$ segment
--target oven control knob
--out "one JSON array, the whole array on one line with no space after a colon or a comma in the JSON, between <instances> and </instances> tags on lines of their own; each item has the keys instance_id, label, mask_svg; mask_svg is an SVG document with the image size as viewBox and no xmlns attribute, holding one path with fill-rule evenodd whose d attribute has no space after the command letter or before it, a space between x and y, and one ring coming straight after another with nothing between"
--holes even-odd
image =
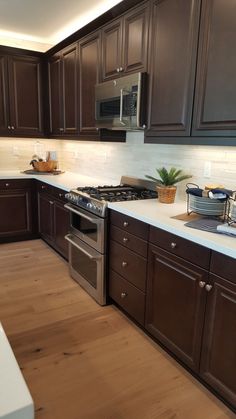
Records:
<instances>
[{"instance_id":1,"label":"oven control knob","mask_svg":"<svg viewBox=\"0 0 236 419\"><path fill-rule=\"evenodd\" d=\"M92 209L93 208L93 204L91 203L87 203L87 208Z\"/></svg>"}]
</instances>

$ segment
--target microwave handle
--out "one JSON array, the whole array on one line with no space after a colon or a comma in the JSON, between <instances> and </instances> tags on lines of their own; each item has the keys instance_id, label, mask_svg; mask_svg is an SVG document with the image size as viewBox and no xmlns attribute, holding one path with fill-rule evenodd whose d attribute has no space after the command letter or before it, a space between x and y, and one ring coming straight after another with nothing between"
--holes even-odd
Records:
<instances>
[{"instance_id":1,"label":"microwave handle","mask_svg":"<svg viewBox=\"0 0 236 419\"><path fill-rule=\"evenodd\" d=\"M88 259L95 260L101 258L101 255L97 256L93 256L71 239L71 237L74 237L70 234L67 234L65 237L66 240L78 249L87 256L90 258Z\"/></svg>"},{"instance_id":2,"label":"microwave handle","mask_svg":"<svg viewBox=\"0 0 236 419\"><path fill-rule=\"evenodd\" d=\"M123 88L121 88L120 91L120 118L119 118L121 125L125 125L125 123L123 121Z\"/></svg>"}]
</instances>

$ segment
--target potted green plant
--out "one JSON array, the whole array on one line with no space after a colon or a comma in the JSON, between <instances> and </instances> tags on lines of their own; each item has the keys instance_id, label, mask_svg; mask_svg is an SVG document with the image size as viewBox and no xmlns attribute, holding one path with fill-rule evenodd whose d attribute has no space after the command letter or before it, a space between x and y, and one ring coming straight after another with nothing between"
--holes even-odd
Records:
<instances>
[{"instance_id":1,"label":"potted green plant","mask_svg":"<svg viewBox=\"0 0 236 419\"><path fill-rule=\"evenodd\" d=\"M156 170L160 178L156 178L152 176L146 175L146 179L147 178L155 182L158 195L159 201L163 203L173 203L175 199L176 191L176 183L183 181L192 177L191 175L184 174L181 169L177 169L173 166L169 171L164 167Z\"/></svg>"}]
</instances>

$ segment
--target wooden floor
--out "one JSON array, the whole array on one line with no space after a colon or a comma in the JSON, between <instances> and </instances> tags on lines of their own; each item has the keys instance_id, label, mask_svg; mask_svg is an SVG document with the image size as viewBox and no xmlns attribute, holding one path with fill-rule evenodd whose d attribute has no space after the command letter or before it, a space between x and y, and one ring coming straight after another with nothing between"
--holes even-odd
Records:
<instances>
[{"instance_id":1,"label":"wooden floor","mask_svg":"<svg viewBox=\"0 0 236 419\"><path fill-rule=\"evenodd\" d=\"M193 378L113 306L100 307L69 277L67 264L56 253L40 240L0 245L0 318L35 402L36 419L216 419L235 418L234 414Z\"/></svg>"}]
</instances>

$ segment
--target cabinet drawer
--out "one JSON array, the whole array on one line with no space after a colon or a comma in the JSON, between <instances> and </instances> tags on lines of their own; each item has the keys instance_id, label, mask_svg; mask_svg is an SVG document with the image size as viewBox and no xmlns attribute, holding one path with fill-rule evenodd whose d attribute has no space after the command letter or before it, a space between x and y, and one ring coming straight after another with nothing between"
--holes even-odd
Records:
<instances>
[{"instance_id":1,"label":"cabinet drawer","mask_svg":"<svg viewBox=\"0 0 236 419\"><path fill-rule=\"evenodd\" d=\"M148 238L148 232L149 228L148 224L142 222L133 218L117 212L115 211L111 211L111 215L110 218L111 224L112 224L120 228L145 240L149 239Z\"/></svg>"},{"instance_id":2,"label":"cabinet drawer","mask_svg":"<svg viewBox=\"0 0 236 419\"><path fill-rule=\"evenodd\" d=\"M210 257L211 253L210 249L209 249L185 239L155 227L150 227L150 242L157 245L173 254L181 257L195 264L204 268L208 268L210 263Z\"/></svg>"},{"instance_id":3,"label":"cabinet drawer","mask_svg":"<svg viewBox=\"0 0 236 419\"><path fill-rule=\"evenodd\" d=\"M59 188L54 187L53 186L51 191L54 197L65 202L67 202L67 199L65 198L65 194L68 192L64 190Z\"/></svg>"},{"instance_id":4,"label":"cabinet drawer","mask_svg":"<svg viewBox=\"0 0 236 419\"><path fill-rule=\"evenodd\" d=\"M110 269L109 280L109 294L112 299L128 313L139 323L144 326L145 299L145 294L132 285L116 273Z\"/></svg>"},{"instance_id":5,"label":"cabinet drawer","mask_svg":"<svg viewBox=\"0 0 236 419\"><path fill-rule=\"evenodd\" d=\"M37 184L37 190L42 193L45 193L52 194L53 187L50 185L46 183L38 181Z\"/></svg>"},{"instance_id":6,"label":"cabinet drawer","mask_svg":"<svg viewBox=\"0 0 236 419\"><path fill-rule=\"evenodd\" d=\"M212 253L210 269L211 272L230 281L234 283L236 283L236 272L235 274L236 266L236 259L230 257L220 253L213 251Z\"/></svg>"},{"instance_id":7,"label":"cabinet drawer","mask_svg":"<svg viewBox=\"0 0 236 419\"><path fill-rule=\"evenodd\" d=\"M126 247L144 257L147 257L147 250L148 246L147 242L113 225L111 225L110 232L110 238L115 241L116 241Z\"/></svg>"},{"instance_id":8,"label":"cabinet drawer","mask_svg":"<svg viewBox=\"0 0 236 419\"><path fill-rule=\"evenodd\" d=\"M1 179L0 182L0 190L4 190L3 191L10 189L21 189L30 188L32 184L32 180L30 179Z\"/></svg>"},{"instance_id":9,"label":"cabinet drawer","mask_svg":"<svg viewBox=\"0 0 236 419\"><path fill-rule=\"evenodd\" d=\"M110 242L110 267L116 272L126 279L131 283L141 290L145 292L146 284L146 268L147 260L124 247L117 243L112 240Z\"/></svg>"}]
</instances>

